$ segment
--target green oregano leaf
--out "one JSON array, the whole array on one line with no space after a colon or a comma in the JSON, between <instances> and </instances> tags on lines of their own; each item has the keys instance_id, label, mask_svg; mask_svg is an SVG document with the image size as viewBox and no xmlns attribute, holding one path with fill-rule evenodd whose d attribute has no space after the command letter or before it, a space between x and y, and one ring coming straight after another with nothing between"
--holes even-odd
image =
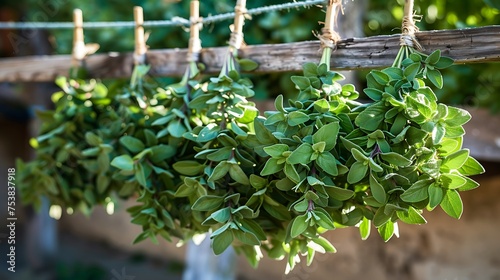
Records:
<instances>
[{"instance_id":1,"label":"green oregano leaf","mask_svg":"<svg viewBox=\"0 0 500 280\"><path fill-rule=\"evenodd\" d=\"M450 216L454 218L458 219L461 217L463 210L463 204L461 199L460 196L456 190L447 190L440 205L443 210Z\"/></svg>"}]
</instances>

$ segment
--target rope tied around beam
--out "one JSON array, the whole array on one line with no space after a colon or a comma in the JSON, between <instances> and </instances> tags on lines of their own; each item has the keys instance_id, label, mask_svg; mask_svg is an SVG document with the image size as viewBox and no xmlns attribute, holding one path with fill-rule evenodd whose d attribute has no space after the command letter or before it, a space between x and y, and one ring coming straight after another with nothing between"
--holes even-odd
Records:
<instances>
[{"instance_id":1,"label":"rope tied around beam","mask_svg":"<svg viewBox=\"0 0 500 280\"><path fill-rule=\"evenodd\" d=\"M342 39L338 32L334 29L337 17L342 8L341 0L329 0L328 6L326 12L326 16L324 26L321 30L321 35L314 31L313 33L320 41L321 45L321 49L328 48L335 50L337 46L337 43Z\"/></svg>"},{"instance_id":2,"label":"rope tied around beam","mask_svg":"<svg viewBox=\"0 0 500 280\"><path fill-rule=\"evenodd\" d=\"M408 46L416 49L422 51L423 48L416 38L415 33L419 31L419 28L415 24L414 19L419 17L413 13L414 1L412 0L406 0L404 8L404 14L402 22L402 33L400 39L400 46Z\"/></svg>"}]
</instances>

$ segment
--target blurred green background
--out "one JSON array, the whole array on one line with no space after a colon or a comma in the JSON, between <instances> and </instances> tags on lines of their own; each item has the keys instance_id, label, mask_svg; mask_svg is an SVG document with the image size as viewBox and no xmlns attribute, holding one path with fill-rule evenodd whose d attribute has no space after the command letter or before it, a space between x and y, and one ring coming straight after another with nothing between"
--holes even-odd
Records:
<instances>
[{"instance_id":1,"label":"blurred green background","mask_svg":"<svg viewBox=\"0 0 500 280\"><path fill-rule=\"evenodd\" d=\"M21 12L21 19L25 21L71 21L73 8L79 8L83 10L85 21L129 21L133 19L132 8L137 5L144 7L145 20L159 20L177 17L187 18L189 14L189 0L165 0L161 1L149 0L124 1L120 0L79 1L75 0L55 0L51 1L33 0L16 1L8 0L3 4ZM436 92L443 103L485 107L494 112L500 111L500 95L495 94L500 88L500 64L476 64L474 65L458 65L444 72L445 88ZM418 25L421 30L450 29L465 28L499 24L500 0L415 0L415 9L417 14L423 16ZM294 9L257 15L245 24L245 40L248 44L279 43L316 40L311 31L321 29L317 22L323 20L324 15L318 7L311 7L306 9ZM358 5L362 0L356 0L348 8L366 7L363 20L363 28L366 36L399 33L403 10L404 0L366 0L368 5ZM133 32L130 28L85 30L86 42L100 43L100 52L116 51L120 52L133 50L134 43ZM183 48L187 46L188 34L183 28L177 27L150 28L151 34L148 43L151 49L176 48ZM256 83L256 99L265 99L284 94L296 92L289 80L290 74L272 74ZM201 34L203 47L222 46L228 41L230 21L205 26ZM71 52L72 30L51 30L50 37L56 53L67 54ZM202 16L231 12L234 8L235 0L219 0L217 1L201 1L200 12ZM290 2L281 0L252 0L246 4L249 9L263 6ZM350 11L346 9L344 14L349 15Z\"/></svg>"}]
</instances>

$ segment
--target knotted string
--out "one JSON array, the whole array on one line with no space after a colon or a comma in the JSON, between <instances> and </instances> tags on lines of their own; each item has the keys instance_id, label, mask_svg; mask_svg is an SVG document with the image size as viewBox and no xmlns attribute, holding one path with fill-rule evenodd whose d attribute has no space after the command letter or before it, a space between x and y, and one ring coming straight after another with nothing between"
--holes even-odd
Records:
<instances>
[{"instance_id":1,"label":"knotted string","mask_svg":"<svg viewBox=\"0 0 500 280\"><path fill-rule=\"evenodd\" d=\"M190 36L188 48L187 59L188 62L198 62L200 58L200 55L202 48L201 42L199 34L200 30L202 26L202 19L199 15L199 0L192 0L190 6Z\"/></svg>"},{"instance_id":2,"label":"knotted string","mask_svg":"<svg viewBox=\"0 0 500 280\"><path fill-rule=\"evenodd\" d=\"M414 21L415 16L413 13L414 0L406 0L404 8L404 16L402 22L402 33L400 39L400 46L408 46L414 48L418 50L423 50L423 48L415 36L415 33L419 30Z\"/></svg>"},{"instance_id":3,"label":"knotted string","mask_svg":"<svg viewBox=\"0 0 500 280\"><path fill-rule=\"evenodd\" d=\"M316 37L320 40L321 45L321 49L327 48L336 49L337 44L341 39L339 33L334 29L335 25L338 14L342 8L341 0L330 0L327 8L325 21L324 26L321 30L321 34L316 33L318 32L313 32Z\"/></svg>"},{"instance_id":4,"label":"knotted string","mask_svg":"<svg viewBox=\"0 0 500 280\"><path fill-rule=\"evenodd\" d=\"M229 45L232 48L237 50L240 49L243 44L244 38L243 32L243 28L245 16L247 12L246 5L246 0L238 0L237 4L235 7L235 21L234 23L232 32L230 36Z\"/></svg>"}]
</instances>

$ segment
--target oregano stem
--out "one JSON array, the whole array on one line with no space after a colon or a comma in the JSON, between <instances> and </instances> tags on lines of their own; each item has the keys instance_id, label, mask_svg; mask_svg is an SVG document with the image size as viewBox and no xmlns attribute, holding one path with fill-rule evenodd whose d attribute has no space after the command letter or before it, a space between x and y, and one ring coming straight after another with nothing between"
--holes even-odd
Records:
<instances>
[{"instance_id":1,"label":"oregano stem","mask_svg":"<svg viewBox=\"0 0 500 280\"><path fill-rule=\"evenodd\" d=\"M331 57L332 49L328 47L325 47L323 50L322 57L320 63L321 64L326 64L328 72L329 70L330 72L330 67Z\"/></svg>"},{"instance_id":2,"label":"oregano stem","mask_svg":"<svg viewBox=\"0 0 500 280\"><path fill-rule=\"evenodd\" d=\"M340 40L340 36L334 29L335 24L338 12L341 7L341 1L337 0L329 0L328 3L324 25L321 35L316 35L321 42L321 44L323 51L321 60L320 64L326 64L328 72L330 69L330 60L332 49L336 48L336 43Z\"/></svg>"}]
</instances>

